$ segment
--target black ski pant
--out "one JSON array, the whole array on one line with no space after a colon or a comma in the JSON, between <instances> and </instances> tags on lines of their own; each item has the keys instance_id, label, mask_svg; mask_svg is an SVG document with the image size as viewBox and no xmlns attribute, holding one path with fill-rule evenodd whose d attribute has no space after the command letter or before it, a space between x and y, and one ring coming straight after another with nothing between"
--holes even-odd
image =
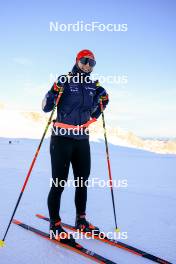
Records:
<instances>
[{"instance_id":1,"label":"black ski pant","mask_svg":"<svg viewBox=\"0 0 176 264\"><path fill-rule=\"evenodd\" d=\"M88 179L90 172L90 168L91 164L89 139L83 139L79 140L67 137L61 136L51 136L50 147L51 162L52 174L53 181L58 183L58 185L52 184L48 197L48 205L49 215L51 220L57 220L61 219L59 214L60 208L61 196L64 189L63 184L63 180L67 181L69 172L70 162L72 166L74 176L74 180L79 180L79 186L75 188L75 198L76 214L81 215L86 213L87 192L87 188L84 182Z\"/></svg>"}]
</instances>

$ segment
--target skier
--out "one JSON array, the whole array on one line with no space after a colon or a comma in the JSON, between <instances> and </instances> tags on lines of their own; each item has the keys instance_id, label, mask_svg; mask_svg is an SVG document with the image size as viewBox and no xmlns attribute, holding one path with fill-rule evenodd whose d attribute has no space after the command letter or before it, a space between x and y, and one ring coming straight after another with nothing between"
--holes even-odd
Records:
<instances>
[{"instance_id":1,"label":"skier","mask_svg":"<svg viewBox=\"0 0 176 264\"><path fill-rule=\"evenodd\" d=\"M70 163L72 164L74 179L85 183L89 176L91 163L89 137L87 128L91 120L93 121L101 115L101 109L99 101L102 98L103 108L104 110L109 101L107 91L99 85L98 81L93 81L90 79L90 75L96 63L94 54L89 50L82 50L77 55L75 64L71 72L67 75L60 75L57 80L45 96L42 103L42 108L44 112L48 112L52 110L56 99L58 95L59 88L63 87L63 93L57 107L57 119L53 122L53 126L50 144L50 149L52 173L52 177L55 182L67 181ZM60 213L59 215L61 198L64 187L59 184L56 187L53 183L48 196L48 207L50 219L50 231L57 232L58 235L63 232L68 233L62 228ZM87 188L84 184L75 188L75 194L76 218L75 224L76 228L88 233L99 229L87 221L86 216ZM76 125L79 133L74 134L71 128L75 128ZM79 130L78 127L84 124L84 128Z\"/></svg>"}]
</instances>

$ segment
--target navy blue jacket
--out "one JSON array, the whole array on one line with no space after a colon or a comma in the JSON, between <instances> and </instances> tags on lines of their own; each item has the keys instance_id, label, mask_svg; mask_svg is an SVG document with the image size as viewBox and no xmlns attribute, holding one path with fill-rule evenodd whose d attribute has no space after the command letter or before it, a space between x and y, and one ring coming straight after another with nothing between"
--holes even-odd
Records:
<instances>
[{"instance_id":1,"label":"navy blue jacket","mask_svg":"<svg viewBox=\"0 0 176 264\"><path fill-rule=\"evenodd\" d=\"M83 73L82 71L78 69L75 64L71 73L69 73L69 78L66 78L66 75L59 76L57 82L58 86L63 86L64 90L58 105L57 108L57 117L56 121L66 124L73 125L82 125L88 121L92 118L97 118L100 116L101 112L99 101L100 96L104 96L108 94L103 87L97 85L97 81L95 82L91 81L88 74ZM42 104L42 108L44 112L50 112L53 108L56 99L58 94L54 90L52 85L51 91L50 89L43 100ZM90 137L85 133L77 135L73 135L70 130L70 132L65 134L60 132L60 129L57 129L57 134L55 129L52 130L52 135L64 136L79 139L84 139ZM73 77L77 75L78 74L79 82L75 81ZM103 103L104 110L108 102L108 100ZM63 84L63 80L67 80L64 82Z\"/></svg>"}]
</instances>

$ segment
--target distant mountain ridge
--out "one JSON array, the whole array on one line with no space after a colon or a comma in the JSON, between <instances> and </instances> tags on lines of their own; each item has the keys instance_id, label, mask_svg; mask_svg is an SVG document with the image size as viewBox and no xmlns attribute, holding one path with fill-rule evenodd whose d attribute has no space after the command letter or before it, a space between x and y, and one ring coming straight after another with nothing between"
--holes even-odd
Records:
<instances>
[{"instance_id":1,"label":"distant mountain ridge","mask_svg":"<svg viewBox=\"0 0 176 264\"><path fill-rule=\"evenodd\" d=\"M0 137L25 138L40 138L46 125L49 115L42 112L26 111L20 111L7 109L1 104L0 111L0 117L1 121L0 126ZM124 131L123 129L116 127L111 127L107 125L107 129L108 141L113 144L117 145L126 146L134 148L138 148L154 152L166 154L176 154L176 139L160 138L146 138L140 137L129 131ZM104 138L101 117L95 124L91 125L90 130L90 140L97 141ZM50 128L46 136L50 136Z\"/></svg>"}]
</instances>

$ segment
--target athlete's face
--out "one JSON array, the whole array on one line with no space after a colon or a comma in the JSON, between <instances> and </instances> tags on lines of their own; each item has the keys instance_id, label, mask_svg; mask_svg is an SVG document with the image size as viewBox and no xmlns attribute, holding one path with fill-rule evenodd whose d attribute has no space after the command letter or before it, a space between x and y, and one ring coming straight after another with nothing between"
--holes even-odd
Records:
<instances>
[{"instance_id":1,"label":"athlete's face","mask_svg":"<svg viewBox=\"0 0 176 264\"><path fill-rule=\"evenodd\" d=\"M86 73L88 73L92 72L94 67L92 65L91 67L88 61L86 64L81 62L79 59L78 63L78 67L83 71ZM84 58L90 58L91 60L91 58L87 56L87 57Z\"/></svg>"}]
</instances>

